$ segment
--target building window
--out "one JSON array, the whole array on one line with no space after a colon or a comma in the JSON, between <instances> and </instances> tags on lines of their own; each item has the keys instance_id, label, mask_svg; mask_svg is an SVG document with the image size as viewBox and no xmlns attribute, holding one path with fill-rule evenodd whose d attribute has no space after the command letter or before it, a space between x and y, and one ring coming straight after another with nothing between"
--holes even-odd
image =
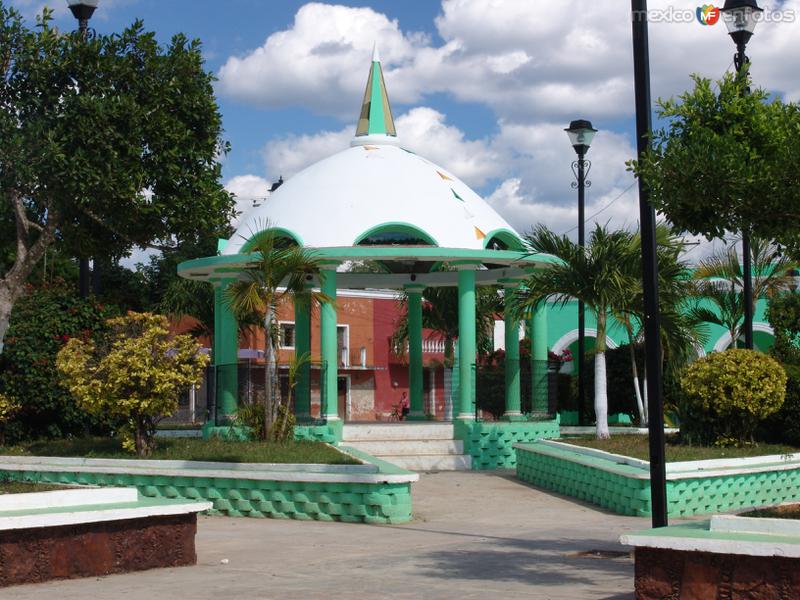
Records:
<instances>
[{"instance_id":1,"label":"building window","mask_svg":"<svg viewBox=\"0 0 800 600\"><path fill-rule=\"evenodd\" d=\"M279 332L280 346L283 348L288 348L290 349L295 347L295 324L292 322L281 322L279 325Z\"/></svg>"}]
</instances>

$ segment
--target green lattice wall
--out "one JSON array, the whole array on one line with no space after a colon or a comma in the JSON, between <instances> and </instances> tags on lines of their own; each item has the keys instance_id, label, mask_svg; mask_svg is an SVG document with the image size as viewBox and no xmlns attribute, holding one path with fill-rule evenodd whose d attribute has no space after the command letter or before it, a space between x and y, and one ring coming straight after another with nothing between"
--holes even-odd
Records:
<instances>
[{"instance_id":1,"label":"green lattice wall","mask_svg":"<svg viewBox=\"0 0 800 600\"><path fill-rule=\"evenodd\" d=\"M386 484L266 481L231 478L178 477L137 474L110 474L75 472L15 471L3 470L10 479L21 481L109 486L135 486L143 496L157 498L207 500L213 502L214 507L209 513L230 516L284 518L308 520L378 523L401 523L411 520L411 500L410 483L398 483Z\"/></svg>"},{"instance_id":2,"label":"green lattice wall","mask_svg":"<svg viewBox=\"0 0 800 600\"><path fill-rule=\"evenodd\" d=\"M319 424L303 425L299 424L295 426L294 436L296 440L318 441L332 444L336 444L340 442L342 438L342 431L343 425L342 421L336 421L335 424L328 423L324 424Z\"/></svg>"},{"instance_id":3,"label":"green lattice wall","mask_svg":"<svg viewBox=\"0 0 800 600\"><path fill-rule=\"evenodd\" d=\"M489 470L503 468L514 468L517 463L517 455L513 445L517 443L526 443L545 438L558 438L560 434L558 421L518 422L489 422L455 421L455 438L464 442L464 452L472 457L472 470Z\"/></svg>"},{"instance_id":4,"label":"green lattice wall","mask_svg":"<svg viewBox=\"0 0 800 600\"><path fill-rule=\"evenodd\" d=\"M634 473L643 473L640 469L598 457L590 457L551 447L537 451L536 444L532 444L528 449L517 448L517 477L534 485L607 508L619 514L642 516L651 516L649 478L633 478ZM670 516L681 517L731 511L746 507L771 505L800 499L800 468L756 473L698 477L689 479L668 479L667 484L668 511Z\"/></svg>"},{"instance_id":5,"label":"green lattice wall","mask_svg":"<svg viewBox=\"0 0 800 600\"><path fill-rule=\"evenodd\" d=\"M517 477L536 486L541 487L609 509L619 514L641 516L651 514L649 484L649 480L639 480L616 473L611 473L569 460L567 456L555 456L518 448Z\"/></svg>"}]
</instances>

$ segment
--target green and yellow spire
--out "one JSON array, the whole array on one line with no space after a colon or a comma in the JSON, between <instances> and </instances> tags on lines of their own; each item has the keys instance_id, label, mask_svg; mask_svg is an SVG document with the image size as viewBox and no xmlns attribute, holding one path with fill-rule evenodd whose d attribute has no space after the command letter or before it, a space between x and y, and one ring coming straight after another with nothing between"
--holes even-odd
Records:
<instances>
[{"instance_id":1,"label":"green and yellow spire","mask_svg":"<svg viewBox=\"0 0 800 600\"><path fill-rule=\"evenodd\" d=\"M373 57L355 137L371 135L383 135L396 136L396 130L383 76L378 49L376 44L373 51Z\"/></svg>"}]
</instances>

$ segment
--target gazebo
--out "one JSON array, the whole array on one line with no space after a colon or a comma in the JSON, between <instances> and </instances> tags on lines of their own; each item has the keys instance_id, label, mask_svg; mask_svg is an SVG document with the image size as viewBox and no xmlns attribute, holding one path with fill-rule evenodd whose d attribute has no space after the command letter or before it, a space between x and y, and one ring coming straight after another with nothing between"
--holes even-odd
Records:
<instances>
[{"instance_id":1,"label":"gazebo","mask_svg":"<svg viewBox=\"0 0 800 600\"><path fill-rule=\"evenodd\" d=\"M333 302L322 305L320 313L322 422L315 424L335 436L342 422L337 406L337 319L335 301L338 289L387 289L405 292L408 302L409 420L423 419L422 292L426 287L449 286L458 288L459 332L457 347L459 361L454 408L457 423L474 421L476 335L475 286L500 285L513 290L532 269L545 268L556 260L552 256L531 254L520 235L477 194L452 173L404 147L398 138L377 51L373 56L356 133L348 148L316 163L285 181L261 206L247 214L230 240L220 240L219 255L185 262L178 267L180 276L212 283L216 291L213 359L216 365L236 363L238 350L237 321L224 301L224 290L254 259L249 252L256 238L268 228L290 243L313 249L324 259L325 280L316 283ZM506 310L506 421L522 422L518 344L519 322ZM532 361L547 361L546 313L544 308L531 317ZM230 372L216 382L217 405L222 416L235 411L237 399L236 373ZM310 350L310 314L300 306L295 306L296 350L299 354ZM307 368L298 375L295 405L298 418L310 414L310 372ZM546 412L546 390L541 381L533 381L533 411ZM361 272L351 266L368 262L382 272Z\"/></svg>"}]
</instances>

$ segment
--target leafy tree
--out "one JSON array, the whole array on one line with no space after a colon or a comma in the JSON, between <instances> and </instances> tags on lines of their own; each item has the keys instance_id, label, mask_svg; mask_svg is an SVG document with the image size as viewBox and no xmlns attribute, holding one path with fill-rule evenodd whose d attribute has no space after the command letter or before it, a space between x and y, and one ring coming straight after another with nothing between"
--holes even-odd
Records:
<instances>
[{"instance_id":1,"label":"leafy tree","mask_svg":"<svg viewBox=\"0 0 800 600\"><path fill-rule=\"evenodd\" d=\"M65 379L67 386L81 407L96 414L111 414L125 419L127 423L122 432L123 446L141 456L148 456L156 446L155 431L159 420L177 411L179 394L186 389L201 382L209 356L199 353L200 347L189 335L170 335L168 319L160 315L130 312L125 316L109 320L110 332L99 341L72 338L58 354L56 366Z\"/></svg>"},{"instance_id":2,"label":"leafy tree","mask_svg":"<svg viewBox=\"0 0 800 600\"><path fill-rule=\"evenodd\" d=\"M791 364L800 367L800 294L784 292L770 299L767 311L767 317L775 332L775 342L772 352L782 362Z\"/></svg>"},{"instance_id":3,"label":"leafy tree","mask_svg":"<svg viewBox=\"0 0 800 600\"><path fill-rule=\"evenodd\" d=\"M560 263L535 272L528 277L524 286L518 289L513 300L517 311L524 313L534 310L550 298L562 306L575 299L583 301L586 307L594 313L597 323L597 334L595 350L595 387L594 402L597 438L608 438L608 405L605 369L606 334L608 318L612 311L623 303L623 299L637 292L638 280L633 274L639 257L631 240L631 234L625 231L610 231L599 225L591 232L587 246L582 248L565 236L559 236L540 224L527 236L527 241L536 252L549 254L561 259Z\"/></svg>"},{"instance_id":4,"label":"leafy tree","mask_svg":"<svg viewBox=\"0 0 800 600\"><path fill-rule=\"evenodd\" d=\"M666 225L658 224L656 230L656 250L659 267L659 302L661 314L661 332L662 362L672 367L685 363L695 344L703 336L698 330L698 323L686 311L686 299L692 294L693 286L689 273L688 264L680 257L686 245L681 238L672 234ZM628 350L638 413L641 425L645 425L648 421L646 395L646 369L640 386L639 371L635 355L635 347L642 344L642 325L645 316L644 297L641 279L641 265L639 261L627 261L623 265L631 270L627 277L636 282L636 288L632 293L623 296L613 310L616 320L624 326L628 336ZM631 235L632 252L639 255L641 246L640 234Z\"/></svg>"},{"instance_id":5,"label":"leafy tree","mask_svg":"<svg viewBox=\"0 0 800 600\"><path fill-rule=\"evenodd\" d=\"M676 228L711 238L724 236L726 232L746 230L753 236L768 240L797 250L800 246L800 234L796 225L800 215L800 155L797 151L797 137L800 130L800 108L797 104L785 103L762 90L749 91L747 78L729 74L718 82L719 91L715 93L710 80L695 76L693 90L675 99L659 102L658 115L668 123L665 127L654 132L652 148L641 162L630 163L637 176L642 177L650 191L652 204L665 215Z\"/></svg>"},{"instance_id":6,"label":"leafy tree","mask_svg":"<svg viewBox=\"0 0 800 600\"><path fill-rule=\"evenodd\" d=\"M239 320L252 319L256 314L265 331L265 368L264 431L269 436L282 405L278 397L277 353L279 329L277 325L277 309L282 302L290 299L296 304L305 304L309 310L321 302L330 300L324 294L308 289L309 276L324 279L324 274L321 270L321 259L315 252L293 245L286 245L285 239L275 234L274 230L268 229L257 236L253 248L254 261L244 270L242 278L228 286L225 297Z\"/></svg>"},{"instance_id":7,"label":"leafy tree","mask_svg":"<svg viewBox=\"0 0 800 600\"><path fill-rule=\"evenodd\" d=\"M7 428L7 437L13 440L42 437L62 437L92 433L108 433L114 423L104 415L90 415L75 404L55 369L56 355L71 338L93 339L106 330L106 320L118 314L115 307L97 303L95 299L83 300L61 281L52 285L38 288L30 287L14 308L4 353L0 357L0 390L20 403L20 411Z\"/></svg>"},{"instance_id":8,"label":"leafy tree","mask_svg":"<svg viewBox=\"0 0 800 600\"><path fill-rule=\"evenodd\" d=\"M744 307L741 292L743 285L743 271L736 249L731 247L725 251L717 253L702 261L694 275L697 282L698 295L707 298L712 304L713 308L698 306L692 309L691 314L699 319L725 327L728 331L735 347L735 341L739 339L740 330L744 319ZM753 312L758 298L773 298L779 293L786 290L792 279L793 270L797 267L797 263L781 252L773 245L755 237L751 242L753 276Z\"/></svg>"},{"instance_id":9,"label":"leafy tree","mask_svg":"<svg viewBox=\"0 0 800 600\"><path fill-rule=\"evenodd\" d=\"M228 148L220 141L221 119L212 88L213 75L204 70L200 43L178 34L163 48L139 21L119 34L85 37L78 33L64 34L53 27L46 10L33 30L27 27L18 13L0 1L0 228L4 232L13 224L13 257L4 258L0 282L0 345L5 337L12 308L24 291L25 282L56 239L71 256L123 256L134 245L166 248L207 235L230 219L233 200L221 186L218 156Z\"/></svg>"}]
</instances>

